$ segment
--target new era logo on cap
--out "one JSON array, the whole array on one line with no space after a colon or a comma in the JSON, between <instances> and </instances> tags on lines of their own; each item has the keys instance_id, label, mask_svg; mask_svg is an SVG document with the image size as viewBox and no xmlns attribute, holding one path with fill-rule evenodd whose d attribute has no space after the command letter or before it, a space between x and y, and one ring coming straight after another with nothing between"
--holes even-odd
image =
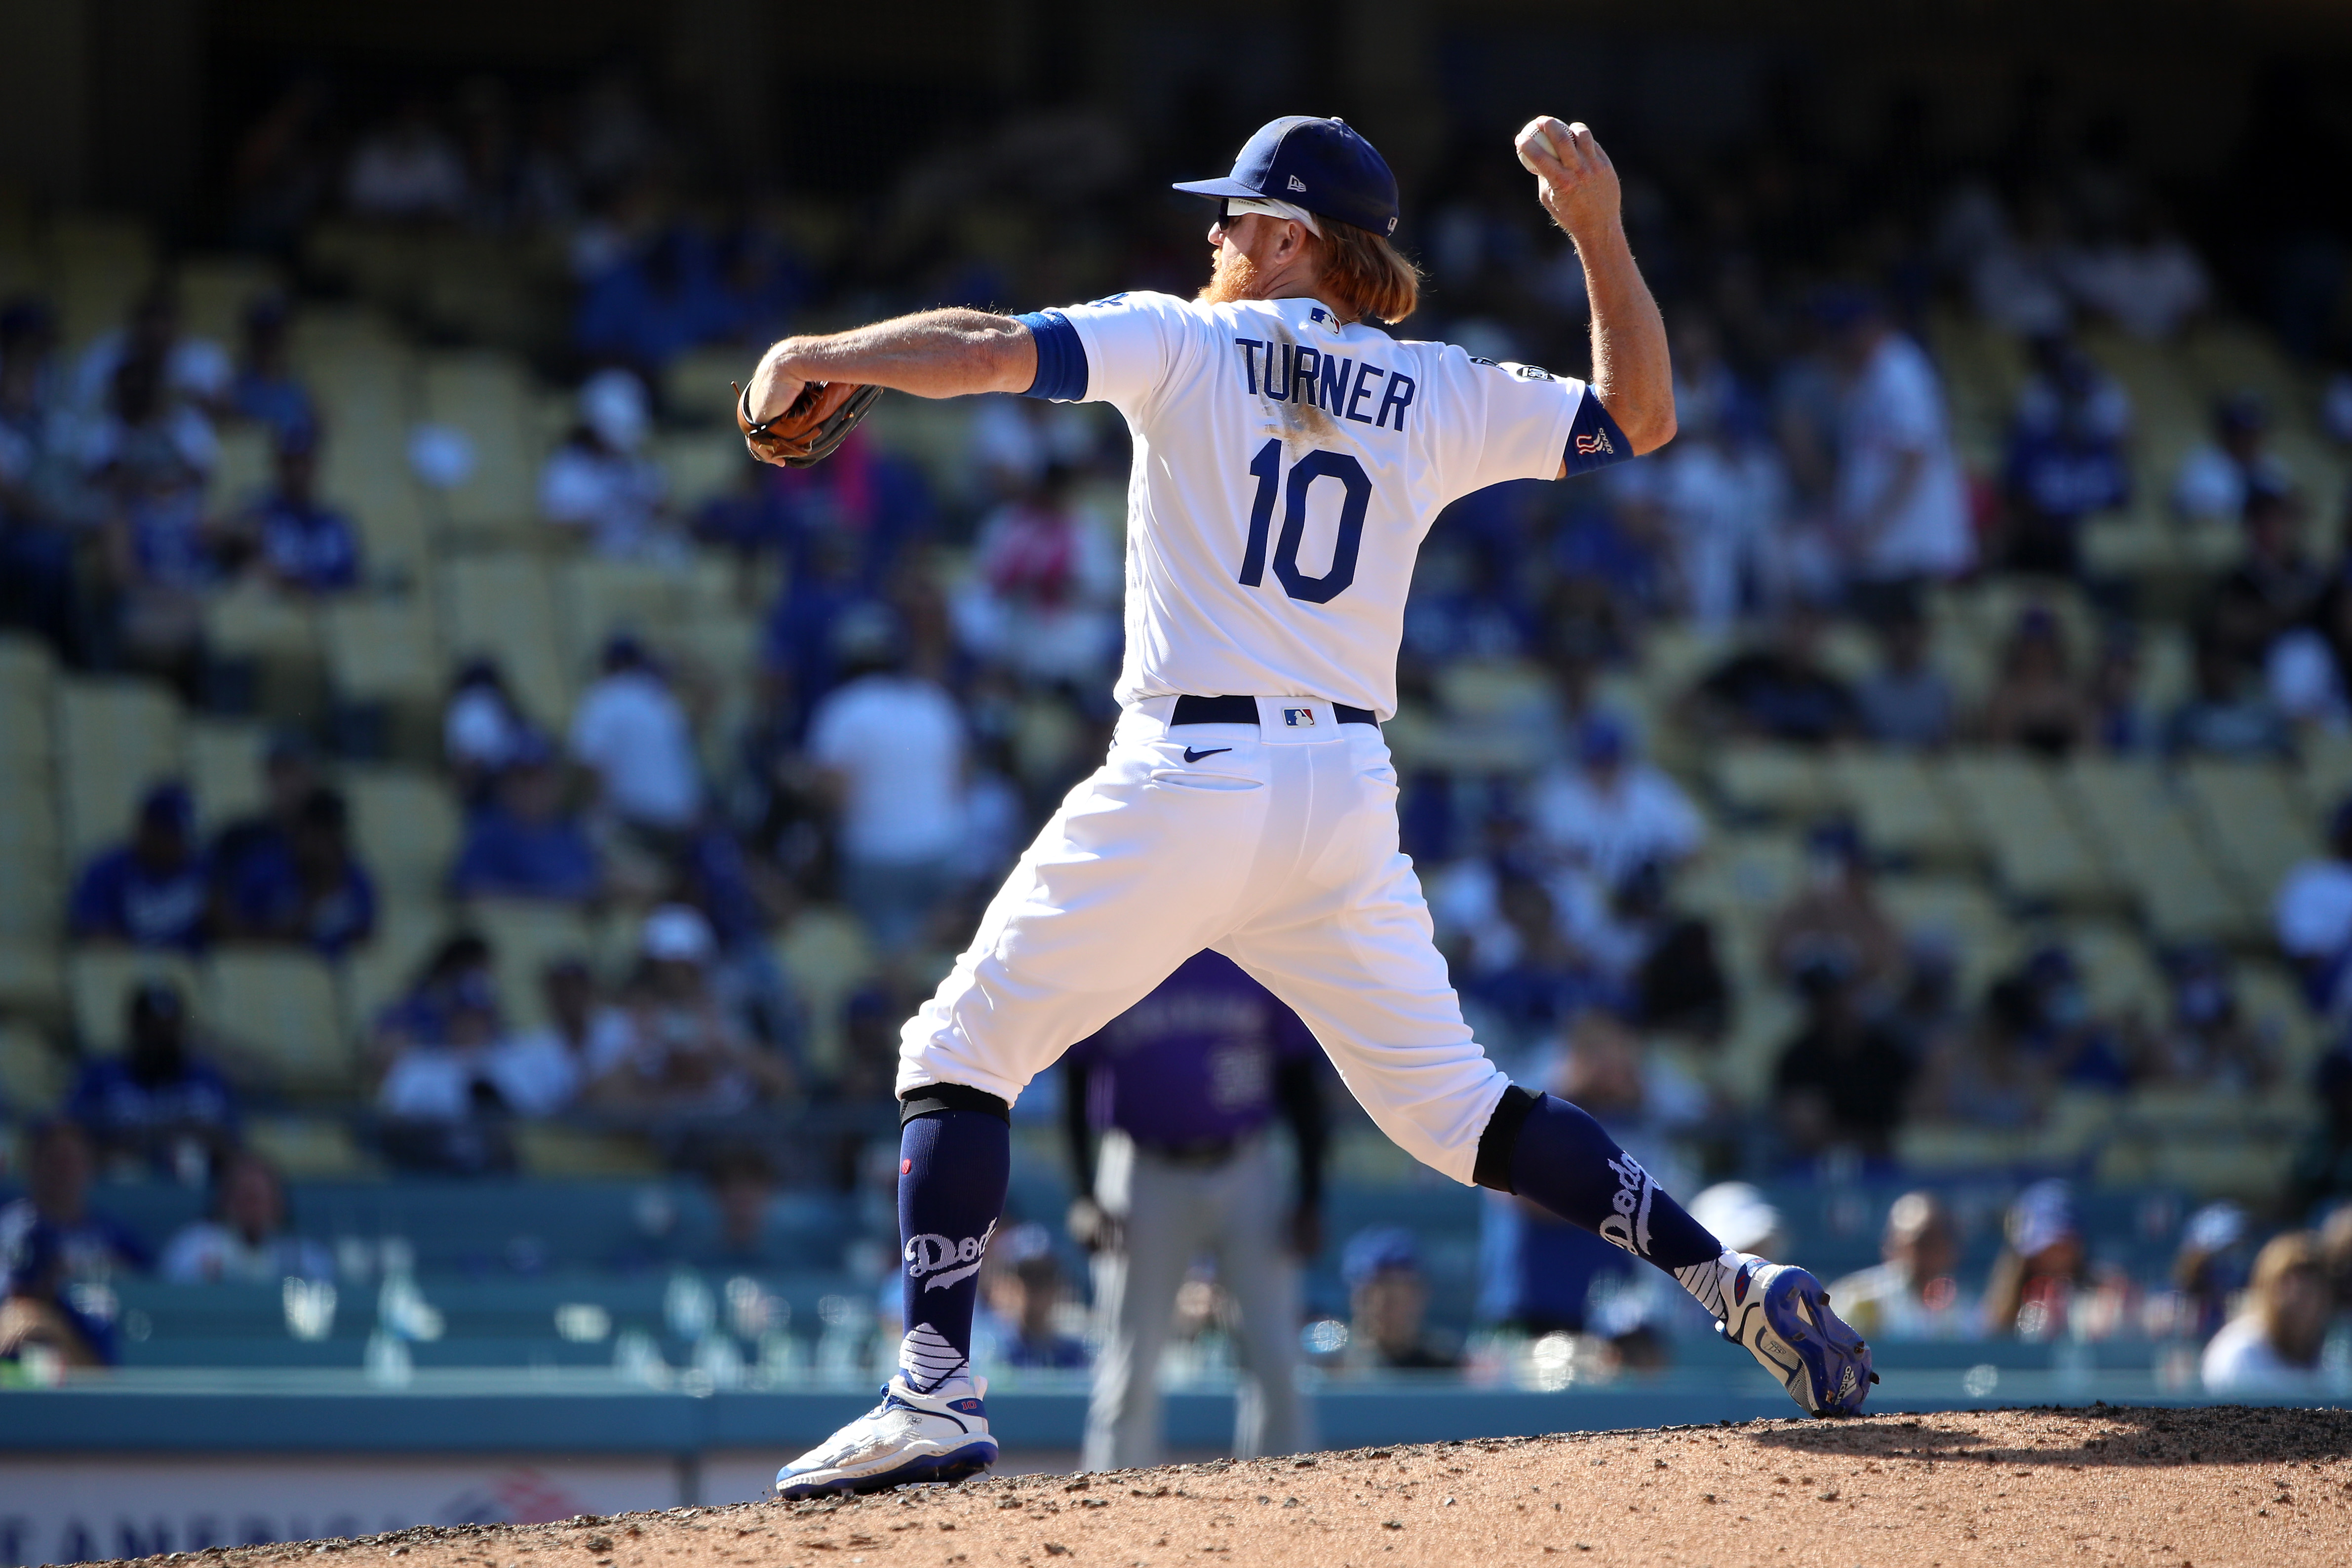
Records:
<instances>
[{"instance_id":1,"label":"new era logo on cap","mask_svg":"<svg viewBox=\"0 0 2352 1568\"><path fill-rule=\"evenodd\" d=\"M1288 188L1292 191L1304 194L1307 189L1307 184L1297 174L1293 174L1288 177Z\"/></svg>"}]
</instances>

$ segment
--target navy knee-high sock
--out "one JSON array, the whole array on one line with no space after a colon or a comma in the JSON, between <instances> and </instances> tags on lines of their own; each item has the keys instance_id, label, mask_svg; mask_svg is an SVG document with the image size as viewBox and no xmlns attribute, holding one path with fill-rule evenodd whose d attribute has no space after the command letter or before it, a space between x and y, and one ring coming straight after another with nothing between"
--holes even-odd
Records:
<instances>
[{"instance_id":1,"label":"navy knee-high sock","mask_svg":"<svg viewBox=\"0 0 2352 1568\"><path fill-rule=\"evenodd\" d=\"M1010 1158L1009 1123L1003 1117L982 1110L950 1109L919 1114L902 1125L898 1202L905 1331L898 1356L899 1372L917 1392L931 1393L970 1377L969 1359L981 1262L1007 1194Z\"/></svg>"},{"instance_id":2,"label":"navy knee-high sock","mask_svg":"<svg viewBox=\"0 0 2352 1568\"><path fill-rule=\"evenodd\" d=\"M1520 1127L1510 1158L1509 1173L1514 1191L1665 1270L1718 1317L1724 1314L1721 1292L1737 1258L1620 1148L1595 1119L1574 1104L1547 1094L1538 1097Z\"/></svg>"}]
</instances>

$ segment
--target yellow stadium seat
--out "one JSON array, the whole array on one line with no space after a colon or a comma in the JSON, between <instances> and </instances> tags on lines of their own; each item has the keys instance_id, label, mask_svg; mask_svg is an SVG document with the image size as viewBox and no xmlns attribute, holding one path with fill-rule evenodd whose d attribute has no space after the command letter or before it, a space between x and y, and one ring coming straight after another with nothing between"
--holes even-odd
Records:
<instances>
[{"instance_id":1,"label":"yellow stadium seat","mask_svg":"<svg viewBox=\"0 0 2352 1568\"><path fill-rule=\"evenodd\" d=\"M387 902L381 907L376 929L369 942L346 955L338 974L341 1005L352 1038L364 1042L384 1008L404 996L439 943L457 927L436 903Z\"/></svg>"},{"instance_id":2,"label":"yellow stadium seat","mask_svg":"<svg viewBox=\"0 0 2352 1568\"><path fill-rule=\"evenodd\" d=\"M538 470L544 450L532 413L530 384L520 361L496 352L467 351L426 355L419 383L425 419L464 431L473 443L473 470L466 481L440 497L446 525L465 534L525 540L541 531L535 513Z\"/></svg>"},{"instance_id":3,"label":"yellow stadium seat","mask_svg":"<svg viewBox=\"0 0 2352 1568\"><path fill-rule=\"evenodd\" d=\"M0 635L0 765L14 758L30 759L45 768L53 763L55 752L54 701L58 666L47 644L25 637Z\"/></svg>"},{"instance_id":4,"label":"yellow stadium seat","mask_svg":"<svg viewBox=\"0 0 2352 1568\"><path fill-rule=\"evenodd\" d=\"M218 953L210 963L210 1000L214 1031L232 1050L265 1065L278 1085L289 1093L310 1095L347 1093L357 1086L356 1058L344 1030L338 1004L333 973L322 960L304 951L234 947Z\"/></svg>"},{"instance_id":5,"label":"yellow stadium seat","mask_svg":"<svg viewBox=\"0 0 2352 1568\"><path fill-rule=\"evenodd\" d=\"M288 1177L298 1180L342 1180L371 1177L381 1173L376 1160L360 1148L347 1124L328 1117L274 1115L253 1118L246 1123L243 1134L246 1144L270 1161Z\"/></svg>"},{"instance_id":6,"label":"yellow stadium seat","mask_svg":"<svg viewBox=\"0 0 2352 1568\"><path fill-rule=\"evenodd\" d=\"M1895 1138L1895 1154L1907 1170L1921 1172L1980 1171L2012 1164L2029 1156L2034 1146L2033 1133L1948 1123L1914 1123L1900 1128Z\"/></svg>"},{"instance_id":7,"label":"yellow stadium seat","mask_svg":"<svg viewBox=\"0 0 2352 1568\"><path fill-rule=\"evenodd\" d=\"M2066 923L2054 933L2076 961L2083 976L2085 991L2094 1008L2104 1016L2135 1013L2151 1026L2162 1024L2169 1011L2169 985L2142 941L2130 928L2113 921L2077 921Z\"/></svg>"},{"instance_id":8,"label":"yellow stadium seat","mask_svg":"<svg viewBox=\"0 0 2352 1568\"><path fill-rule=\"evenodd\" d=\"M1719 1058L1714 1087L1736 1102L1750 1107L1761 1107L1769 1100L1780 1059L1803 1024L1803 1009L1784 986L1748 987L1737 995L1732 1024Z\"/></svg>"},{"instance_id":9,"label":"yellow stadium seat","mask_svg":"<svg viewBox=\"0 0 2352 1568\"><path fill-rule=\"evenodd\" d=\"M2199 759L2189 760L2179 771L2179 782L2188 801L2200 810L2206 833L2225 868L2236 875L2242 898L2258 906L2266 904L2292 867L2322 852L2319 837L2295 787L2294 776L2282 764Z\"/></svg>"},{"instance_id":10,"label":"yellow stadium seat","mask_svg":"<svg viewBox=\"0 0 2352 1568\"><path fill-rule=\"evenodd\" d=\"M228 426L218 434L218 456L210 478L211 504L216 511L237 512L252 506L267 493L273 479L272 434L264 426L248 425Z\"/></svg>"},{"instance_id":11,"label":"yellow stadium seat","mask_svg":"<svg viewBox=\"0 0 2352 1568\"><path fill-rule=\"evenodd\" d=\"M203 620L208 647L223 655L315 663L319 649L317 615L311 605L257 582L244 581L205 597Z\"/></svg>"},{"instance_id":12,"label":"yellow stadium seat","mask_svg":"<svg viewBox=\"0 0 2352 1568\"><path fill-rule=\"evenodd\" d=\"M117 1055L128 1045L128 1005L135 988L151 980L167 981L178 989L195 1019L206 1018L206 999L194 962L180 953L110 945L80 946L72 951L68 967L73 1027L85 1053Z\"/></svg>"},{"instance_id":13,"label":"yellow stadium seat","mask_svg":"<svg viewBox=\"0 0 2352 1568\"><path fill-rule=\"evenodd\" d=\"M347 769L344 784L351 809L354 841L362 862L387 901L431 901L439 896L459 842L460 820L451 787L433 773L389 767Z\"/></svg>"},{"instance_id":14,"label":"yellow stadium seat","mask_svg":"<svg viewBox=\"0 0 2352 1568\"><path fill-rule=\"evenodd\" d=\"M1928 766L1914 752L1852 748L1835 753L1825 763L1830 788L1853 815L1865 842L1874 852L1945 861L1964 858L1970 847L1969 837L1944 793L1937 787Z\"/></svg>"},{"instance_id":15,"label":"yellow stadium seat","mask_svg":"<svg viewBox=\"0 0 2352 1568\"><path fill-rule=\"evenodd\" d=\"M2260 931L2259 919L2214 865L2171 795L2164 776L2151 765L2103 757L2077 758L2067 765L2064 785L2084 826L2119 879L2128 888L2153 937L2162 942L2241 940Z\"/></svg>"},{"instance_id":16,"label":"yellow stadium seat","mask_svg":"<svg viewBox=\"0 0 2352 1568\"><path fill-rule=\"evenodd\" d=\"M1766 919L1798 891L1803 873L1804 854L1801 839L1790 833L1743 833L1725 835L1678 878L1678 899L1696 910L1728 918Z\"/></svg>"},{"instance_id":17,"label":"yellow stadium seat","mask_svg":"<svg viewBox=\"0 0 2352 1568\"><path fill-rule=\"evenodd\" d=\"M67 1022L71 1015L65 970L56 946L46 941L0 937L0 1014L35 1017L56 1025Z\"/></svg>"},{"instance_id":18,"label":"yellow stadium seat","mask_svg":"<svg viewBox=\"0 0 2352 1568\"><path fill-rule=\"evenodd\" d=\"M690 516L714 499L735 492L756 467L731 425L715 422L708 432L663 437L653 445L652 456L661 464L667 482L671 502L683 515Z\"/></svg>"},{"instance_id":19,"label":"yellow stadium seat","mask_svg":"<svg viewBox=\"0 0 2352 1568\"><path fill-rule=\"evenodd\" d=\"M1819 815L1835 802L1818 753L1800 746L1737 740L1717 748L1713 763L1714 784L1727 805L1738 811L1765 816L1806 816Z\"/></svg>"},{"instance_id":20,"label":"yellow stadium seat","mask_svg":"<svg viewBox=\"0 0 2352 1568\"><path fill-rule=\"evenodd\" d=\"M730 384L746 382L752 361L742 349L732 346L713 346L688 351L671 361L663 379L663 396L672 414L708 420L725 419L731 415L737 396Z\"/></svg>"},{"instance_id":21,"label":"yellow stadium seat","mask_svg":"<svg viewBox=\"0 0 2352 1568\"><path fill-rule=\"evenodd\" d=\"M2018 963L2025 952L2025 935L1991 893L1980 882L1955 877L1888 877L1880 878L1876 893L1888 914L1909 941L1947 943L1957 962L1958 985L1965 999L1978 996L1994 978Z\"/></svg>"},{"instance_id":22,"label":"yellow stadium seat","mask_svg":"<svg viewBox=\"0 0 2352 1568\"><path fill-rule=\"evenodd\" d=\"M553 1122L517 1122L512 1131L519 1163L525 1173L541 1178L650 1177L661 1174L661 1163L645 1138L633 1134L573 1128Z\"/></svg>"},{"instance_id":23,"label":"yellow stadium seat","mask_svg":"<svg viewBox=\"0 0 2352 1568\"><path fill-rule=\"evenodd\" d=\"M1959 814L1992 861L1997 879L2012 896L2068 905L2095 904L2108 898L2113 887L2105 868L2083 837L2059 794L2049 766L2014 752L1958 754L1947 763L1947 780Z\"/></svg>"},{"instance_id":24,"label":"yellow stadium seat","mask_svg":"<svg viewBox=\"0 0 2352 1568\"><path fill-rule=\"evenodd\" d=\"M71 678L59 681L60 797L68 850L76 859L128 836L141 797L153 783L184 775L185 763L180 703L161 682L131 679Z\"/></svg>"},{"instance_id":25,"label":"yellow stadium seat","mask_svg":"<svg viewBox=\"0 0 2352 1568\"><path fill-rule=\"evenodd\" d=\"M18 1119L45 1115L57 1110L71 1087L72 1068L42 1032L20 1024L0 1022L0 1104Z\"/></svg>"},{"instance_id":26,"label":"yellow stadium seat","mask_svg":"<svg viewBox=\"0 0 2352 1568\"><path fill-rule=\"evenodd\" d=\"M604 643L615 632L629 631L650 642L660 642L693 621L692 581L685 571L653 565L583 557L564 562L554 570L562 615L568 668L576 672L592 671Z\"/></svg>"},{"instance_id":27,"label":"yellow stadium seat","mask_svg":"<svg viewBox=\"0 0 2352 1568\"><path fill-rule=\"evenodd\" d=\"M2302 986L2284 967L2273 962L2247 959L2237 962L2231 973L2241 1011L2247 1020L2279 1048L2284 1071L2299 1094L2303 1092L2304 1075L2323 1051L2326 1038L2326 1027L2305 1002Z\"/></svg>"},{"instance_id":28,"label":"yellow stadium seat","mask_svg":"<svg viewBox=\"0 0 2352 1568\"><path fill-rule=\"evenodd\" d=\"M232 344L243 335L245 317L257 300L283 290L285 280L278 269L268 261L247 256L211 255L189 258L179 262L174 279L184 329L192 335Z\"/></svg>"},{"instance_id":29,"label":"yellow stadium seat","mask_svg":"<svg viewBox=\"0 0 2352 1568\"><path fill-rule=\"evenodd\" d=\"M845 1007L850 996L877 973L877 959L862 926L845 910L825 905L804 908L773 941L773 953L804 1014L808 1032L804 1055L810 1067L823 1075L838 1071L846 1060Z\"/></svg>"},{"instance_id":30,"label":"yellow stadium seat","mask_svg":"<svg viewBox=\"0 0 2352 1568\"><path fill-rule=\"evenodd\" d=\"M584 913L573 908L546 902L505 899L482 899L469 901L464 908L462 923L483 935L490 944L501 1012L511 1026L538 1027L549 1022L542 994L541 976L548 964L564 958L592 959L598 944L596 929Z\"/></svg>"},{"instance_id":31,"label":"yellow stadium seat","mask_svg":"<svg viewBox=\"0 0 2352 1568\"><path fill-rule=\"evenodd\" d=\"M435 641L429 599L419 593L406 595L341 599L329 604L322 615L323 639L330 679L338 696L348 701L435 705L443 697L446 682L444 664Z\"/></svg>"},{"instance_id":32,"label":"yellow stadium seat","mask_svg":"<svg viewBox=\"0 0 2352 1568\"><path fill-rule=\"evenodd\" d=\"M236 819L256 816L267 808L267 790L263 774L268 731L262 725L199 719L187 725L188 775L194 795L200 828L208 835Z\"/></svg>"},{"instance_id":33,"label":"yellow stadium seat","mask_svg":"<svg viewBox=\"0 0 2352 1568\"><path fill-rule=\"evenodd\" d=\"M441 624L446 653L456 660L478 656L496 658L518 701L536 722L559 734L565 730L572 696L572 668L562 653L564 644L549 574L540 557L528 552L509 551L457 556L445 563L439 573Z\"/></svg>"}]
</instances>

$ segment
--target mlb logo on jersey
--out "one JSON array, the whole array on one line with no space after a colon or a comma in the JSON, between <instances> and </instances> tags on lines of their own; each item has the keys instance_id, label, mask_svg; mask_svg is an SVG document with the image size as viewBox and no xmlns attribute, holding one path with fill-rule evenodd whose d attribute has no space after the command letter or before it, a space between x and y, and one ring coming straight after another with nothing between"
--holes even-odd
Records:
<instances>
[{"instance_id":1,"label":"mlb logo on jersey","mask_svg":"<svg viewBox=\"0 0 2352 1568\"><path fill-rule=\"evenodd\" d=\"M1316 712L1312 708L1291 707L1283 709L1282 712L1285 724L1291 728L1314 727L1317 723Z\"/></svg>"}]
</instances>

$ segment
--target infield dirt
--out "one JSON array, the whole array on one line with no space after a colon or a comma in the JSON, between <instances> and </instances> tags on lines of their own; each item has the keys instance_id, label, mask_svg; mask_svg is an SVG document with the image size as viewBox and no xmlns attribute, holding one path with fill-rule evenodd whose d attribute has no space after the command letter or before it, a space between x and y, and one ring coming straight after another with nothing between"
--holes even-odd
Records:
<instances>
[{"instance_id":1,"label":"infield dirt","mask_svg":"<svg viewBox=\"0 0 2352 1568\"><path fill-rule=\"evenodd\" d=\"M1137 1565L1223 1563L1318 1568L1530 1563L1872 1565L1948 1568L1980 1563L2179 1565L2352 1563L2352 1413L2228 1407L2189 1410L2095 1407L1788 1421L1411 1446L1259 1461L1222 1461L1085 1476L1019 1476L810 1504L749 1503L526 1526L425 1527L362 1540L202 1551L150 1563L217 1562L228 1568L338 1560L368 1568L886 1568L1002 1564Z\"/></svg>"}]
</instances>

